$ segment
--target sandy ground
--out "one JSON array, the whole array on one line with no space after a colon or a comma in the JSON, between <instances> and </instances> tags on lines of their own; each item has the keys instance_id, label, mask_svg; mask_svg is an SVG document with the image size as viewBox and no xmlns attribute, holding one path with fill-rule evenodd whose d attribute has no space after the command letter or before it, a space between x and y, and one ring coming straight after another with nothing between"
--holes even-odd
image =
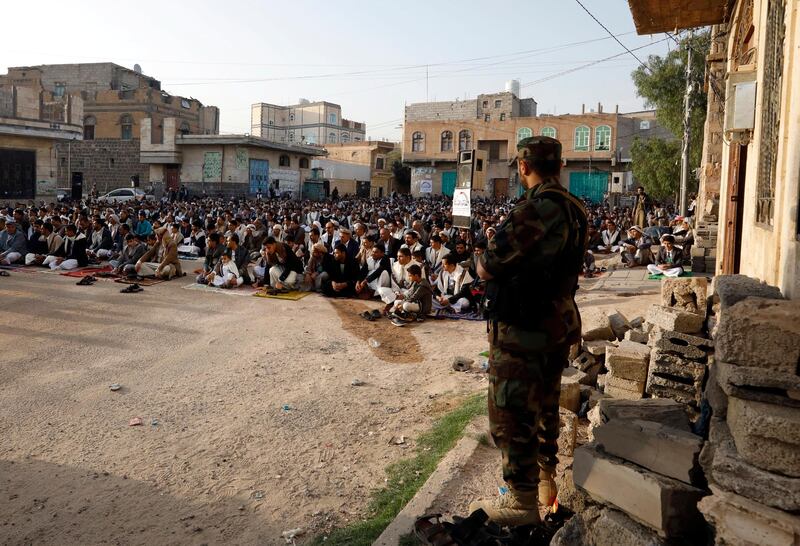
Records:
<instances>
[{"instance_id":1,"label":"sandy ground","mask_svg":"<svg viewBox=\"0 0 800 546\"><path fill-rule=\"evenodd\" d=\"M300 527L311 537L360 518L372 490L383 485L385 466L407 455L415 437L464 395L486 388L484 375L453 372L449 363L457 354L474 358L486 347L484 323L461 321L431 321L403 328L363 321L356 313L378 304L355 301L330 301L314 295L295 302L183 290L188 278L148 287L140 294L119 294L120 285L104 279L89 287L74 286L76 279L52 273L16 273L0 280L0 352L0 544L284 544L281 532ZM640 299L585 293L582 305L614 305L631 317L645 312ZM408 437L406 446L387 445L395 434ZM134 417L142 418L143 426L128 426ZM123 385L119 392L108 389L114 382ZM357 378L365 382L363 386L350 385Z\"/></svg>"}]
</instances>

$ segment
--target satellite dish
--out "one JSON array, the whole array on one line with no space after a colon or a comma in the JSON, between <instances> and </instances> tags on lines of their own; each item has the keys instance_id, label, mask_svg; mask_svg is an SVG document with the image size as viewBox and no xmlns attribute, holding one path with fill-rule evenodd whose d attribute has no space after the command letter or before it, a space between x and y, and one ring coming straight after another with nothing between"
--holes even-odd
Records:
<instances>
[{"instance_id":1,"label":"satellite dish","mask_svg":"<svg viewBox=\"0 0 800 546\"><path fill-rule=\"evenodd\" d=\"M140 74L142 74L142 69L140 65L135 63L133 69L135 73Z\"/></svg>"}]
</instances>

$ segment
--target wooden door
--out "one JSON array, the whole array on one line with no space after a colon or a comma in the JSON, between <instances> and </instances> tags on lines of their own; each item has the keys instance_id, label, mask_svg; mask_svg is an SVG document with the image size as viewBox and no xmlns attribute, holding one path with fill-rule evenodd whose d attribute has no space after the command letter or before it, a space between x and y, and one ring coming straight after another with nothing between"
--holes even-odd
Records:
<instances>
[{"instance_id":1,"label":"wooden door","mask_svg":"<svg viewBox=\"0 0 800 546\"><path fill-rule=\"evenodd\" d=\"M505 197L508 196L508 192L509 178L498 178L494 180L494 191L493 193L495 198Z\"/></svg>"},{"instance_id":2,"label":"wooden door","mask_svg":"<svg viewBox=\"0 0 800 546\"><path fill-rule=\"evenodd\" d=\"M165 170L165 180L167 188L170 189L177 190L179 186L179 167L173 165L171 166L167 166Z\"/></svg>"},{"instance_id":3,"label":"wooden door","mask_svg":"<svg viewBox=\"0 0 800 546\"><path fill-rule=\"evenodd\" d=\"M730 156L727 194L725 235L721 267L722 274L738 274L740 268L744 205L745 179L747 160L747 146L741 145L732 145Z\"/></svg>"}]
</instances>

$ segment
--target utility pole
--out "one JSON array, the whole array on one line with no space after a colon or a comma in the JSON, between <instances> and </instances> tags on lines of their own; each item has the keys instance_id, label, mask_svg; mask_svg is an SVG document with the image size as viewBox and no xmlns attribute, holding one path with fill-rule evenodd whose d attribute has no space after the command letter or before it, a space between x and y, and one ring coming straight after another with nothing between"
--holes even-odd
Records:
<instances>
[{"instance_id":1,"label":"utility pole","mask_svg":"<svg viewBox=\"0 0 800 546\"><path fill-rule=\"evenodd\" d=\"M686 83L684 102L684 127L681 166L680 193L680 212L681 216L686 216L687 211L689 169L689 157L690 137L691 129L690 125L691 113L691 98L693 85L691 79L691 69L692 57L691 40L693 36L693 31L690 31L686 44L687 44Z\"/></svg>"},{"instance_id":2,"label":"utility pole","mask_svg":"<svg viewBox=\"0 0 800 546\"><path fill-rule=\"evenodd\" d=\"M428 71L429 67L430 66L426 65L426 102L430 101L429 100L429 82Z\"/></svg>"}]
</instances>

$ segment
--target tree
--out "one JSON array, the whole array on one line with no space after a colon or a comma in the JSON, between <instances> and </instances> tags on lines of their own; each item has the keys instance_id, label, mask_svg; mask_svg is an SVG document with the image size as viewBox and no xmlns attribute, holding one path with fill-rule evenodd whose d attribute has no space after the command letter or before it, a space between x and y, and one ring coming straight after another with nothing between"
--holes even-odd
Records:
<instances>
[{"instance_id":1,"label":"tree","mask_svg":"<svg viewBox=\"0 0 800 546\"><path fill-rule=\"evenodd\" d=\"M636 138L631 149L633 174L641 185L645 187L648 193L653 197L660 199L673 195L678 189L680 177L680 166L682 145L680 140L649 139L645 140Z\"/></svg>"},{"instance_id":2,"label":"tree","mask_svg":"<svg viewBox=\"0 0 800 546\"><path fill-rule=\"evenodd\" d=\"M710 31L704 31L682 38L680 46L663 57L656 55L649 56L645 67L641 66L633 71L632 76L638 95L644 98L647 107L656 109L657 121L675 135L677 141L671 142L653 140L635 143L631 151L634 175L651 194L663 197L677 192L679 188L681 144L684 120L684 95L686 88L686 64L688 47L692 55L690 103L692 107L690 122L690 173L698 168L701 162L707 97L703 90L705 71L705 58L710 46ZM665 174L675 172L673 180L664 179ZM676 168L675 159L679 162ZM652 153L654 157L647 157Z\"/></svg>"},{"instance_id":3,"label":"tree","mask_svg":"<svg viewBox=\"0 0 800 546\"><path fill-rule=\"evenodd\" d=\"M411 175L409 167L403 165L401 153L399 149L396 149L386 155L386 161L390 163L394 177L395 183L395 189L400 193L409 193L410 189Z\"/></svg>"}]
</instances>

